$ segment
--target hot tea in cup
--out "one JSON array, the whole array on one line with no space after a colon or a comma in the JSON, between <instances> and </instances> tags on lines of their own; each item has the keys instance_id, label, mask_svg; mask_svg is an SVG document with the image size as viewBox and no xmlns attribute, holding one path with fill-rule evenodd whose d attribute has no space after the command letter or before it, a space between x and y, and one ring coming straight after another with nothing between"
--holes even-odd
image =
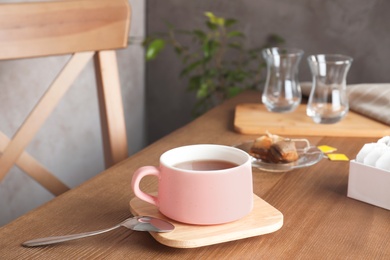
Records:
<instances>
[{"instance_id":1,"label":"hot tea in cup","mask_svg":"<svg viewBox=\"0 0 390 260\"><path fill-rule=\"evenodd\" d=\"M134 174L132 180L132 187L135 194L140 199L157 206L160 212L171 219L190 224L208 225L225 223L237 220L250 213L253 207L252 169L250 156L242 150L230 146L201 144L178 147L161 154L159 167L145 166L138 169ZM147 175L154 175L158 177L158 195L154 196L140 190L139 185L142 178Z\"/></svg>"},{"instance_id":2,"label":"hot tea in cup","mask_svg":"<svg viewBox=\"0 0 390 260\"><path fill-rule=\"evenodd\" d=\"M238 166L237 164L231 162L220 160L197 160L195 161L188 161L179 163L175 165L174 166L174 167L187 170L205 171L214 170L220 170L232 168Z\"/></svg>"}]
</instances>

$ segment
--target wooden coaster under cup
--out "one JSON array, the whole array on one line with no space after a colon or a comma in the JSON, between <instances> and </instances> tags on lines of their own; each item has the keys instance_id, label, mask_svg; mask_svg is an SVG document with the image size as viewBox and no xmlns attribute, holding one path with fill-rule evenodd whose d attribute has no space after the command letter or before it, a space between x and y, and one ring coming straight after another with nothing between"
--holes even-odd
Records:
<instances>
[{"instance_id":1,"label":"wooden coaster under cup","mask_svg":"<svg viewBox=\"0 0 390 260\"><path fill-rule=\"evenodd\" d=\"M133 215L144 215L157 217L171 222L175 227L174 231L167 233L161 233L149 232L158 242L167 246L178 248L194 248L247 238L275 232L281 228L283 224L283 214L258 196L254 194L254 207L251 213L239 220L225 224L204 226L198 225L192 225L179 222L170 219L161 214L155 206L145 202L136 197L130 201L130 209Z\"/></svg>"}]
</instances>

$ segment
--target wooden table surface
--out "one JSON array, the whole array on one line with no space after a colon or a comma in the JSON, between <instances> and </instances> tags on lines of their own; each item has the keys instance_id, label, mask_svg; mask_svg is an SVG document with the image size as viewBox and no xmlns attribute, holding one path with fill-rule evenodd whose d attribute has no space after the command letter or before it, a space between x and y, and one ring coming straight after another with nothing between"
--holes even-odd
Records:
<instances>
[{"instance_id":1,"label":"wooden table surface","mask_svg":"<svg viewBox=\"0 0 390 260\"><path fill-rule=\"evenodd\" d=\"M130 188L131 175L138 167L146 165L158 165L159 155L170 148L188 144L209 143L232 145L255 138L256 136L237 134L233 129L234 109L237 104L248 102L258 102L260 97L258 93L248 92L228 101L187 125L175 131L122 162L98 175L94 178L6 225L0 229L0 259L152 259L390 259L390 211L346 197L347 191L349 163L344 161L331 161L324 159L314 166L283 173L271 173L253 169L254 193L284 214L284 226L274 233L199 248L183 249L168 247L158 243L148 232L135 232L122 228L105 234L55 245L36 248L24 248L20 244L26 240L40 237L60 235L95 230L112 226L130 216L129 201L135 196ZM338 152L346 154L352 160L365 143L376 141L378 138L308 137L314 145L326 144L338 148ZM141 182L142 189L148 192L156 191L156 179L151 177Z\"/></svg>"}]
</instances>

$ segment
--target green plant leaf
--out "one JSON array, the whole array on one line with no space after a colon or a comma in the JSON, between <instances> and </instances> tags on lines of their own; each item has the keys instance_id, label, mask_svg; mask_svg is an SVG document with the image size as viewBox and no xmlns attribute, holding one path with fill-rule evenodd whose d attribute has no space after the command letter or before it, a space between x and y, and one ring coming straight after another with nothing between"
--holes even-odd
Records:
<instances>
[{"instance_id":1,"label":"green plant leaf","mask_svg":"<svg viewBox=\"0 0 390 260\"><path fill-rule=\"evenodd\" d=\"M221 26L224 26L225 24L225 19L220 17L218 18L217 19L216 23Z\"/></svg>"},{"instance_id":2,"label":"green plant leaf","mask_svg":"<svg viewBox=\"0 0 390 260\"><path fill-rule=\"evenodd\" d=\"M209 85L205 83L202 83L200 86L200 87L197 92L197 94L196 94L198 99L200 99L204 98L208 95L209 89Z\"/></svg>"},{"instance_id":3,"label":"green plant leaf","mask_svg":"<svg viewBox=\"0 0 390 260\"><path fill-rule=\"evenodd\" d=\"M203 52L204 56L206 59L211 58L214 54L218 46L218 44L217 42L213 40L208 40L210 41L205 42L202 47Z\"/></svg>"},{"instance_id":4,"label":"green plant leaf","mask_svg":"<svg viewBox=\"0 0 390 260\"><path fill-rule=\"evenodd\" d=\"M225 19L225 26L228 27L229 27L237 23L237 20L235 19L228 18L230 19Z\"/></svg>"},{"instance_id":5,"label":"green plant leaf","mask_svg":"<svg viewBox=\"0 0 390 260\"><path fill-rule=\"evenodd\" d=\"M213 68L210 68L204 71L204 76L207 78L213 78L217 76L218 74L218 70Z\"/></svg>"},{"instance_id":6,"label":"green plant leaf","mask_svg":"<svg viewBox=\"0 0 390 260\"><path fill-rule=\"evenodd\" d=\"M175 46L177 47L174 47L174 49L176 53L176 54L180 56L182 54L183 50L183 48L179 47Z\"/></svg>"},{"instance_id":7,"label":"green plant leaf","mask_svg":"<svg viewBox=\"0 0 390 260\"><path fill-rule=\"evenodd\" d=\"M206 12L203 14L207 17L208 17L211 22L216 19L216 15L215 17L214 13L210 12Z\"/></svg>"},{"instance_id":8,"label":"green plant leaf","mask_svg":"<svg viewBox=\"0 0 390 260\"><path fill-rule=\"evenodd\" d=\"M146 55L146 60L149 61L155 59L158 54L164 49L165 45L165 41L162 39L155 39L147 46Z\"/></svg>"},{"instance_id":9,"label":"green plant leaf","mask_svg":"<svg viewBox=\"0 0 390 260\"><path fill-rule=\"evenodd\" d=\"M209 18L209 22L215 25L224 26L225 24L225 20L224 18L215 16L212 12L205 12L205 15Z\"/></svg>"},{"instance_id":10,"label":"green plant leaf","mask_svg":"<svg viewBox=\"0 0 390 260\"><path fill-rule=\"evenodd\" d=\"M227 91L227 98L229 98L233 97L237 95L243 91L240 87L235 86L233 87L229 87Z\"/></svg>"},{"instance_id":11,"label":"green plant leaf","mask_svg":"<svg viewBox=\"0 0 390 260\"><path fill-rule=\"evenodd\" d=\"M195 36L201 41L203 41L207 39L207 34L201 30L195 30L191 33Z\"/></svg>"},{"instance_id":12,"label":"green plant leaf","mask_svg":"<svg viewBox=\"0 0 390 260\"><path fill-rule=\"evenodd\" d=\"M181 71L180 76L184 76L186 75L202 64L203 64L203 60L200 60L196 61L190 64Z\"/></svg>"},{"instance_id":13,"label":"green plant leaf","mask_svg":"<svg viewBox=\"0 0 390 260\"><path fill-rule=\"evenodd\" d=\"M240 37L245 38L245 35L242 33L238 31L232 31L227 34L228 38L236 37Z\"/></svg>"},{"instance_id":14,"label":"green plant leaf","mask_svg":"<svg viewBox=\"0 0 390 260\"><path fill-rule=\"evenodd\" d=\"M187 90L192 91L197 90L199 87L200 89L202 77L203 76L197 75L192 77L189 80L189 85L187 89Z\"/></svg>"},{"instance_id":15,"label":"green plant leaf","mask_svg":"<svg viewBox=\"0 0 390 260\"><path fill-rule=\"evenodd\" d=\"M208 22L207 20L206 25L210 30L214 31L219 27L217 25L212 23L209 21Z\"/></svg>"}]
</instances>

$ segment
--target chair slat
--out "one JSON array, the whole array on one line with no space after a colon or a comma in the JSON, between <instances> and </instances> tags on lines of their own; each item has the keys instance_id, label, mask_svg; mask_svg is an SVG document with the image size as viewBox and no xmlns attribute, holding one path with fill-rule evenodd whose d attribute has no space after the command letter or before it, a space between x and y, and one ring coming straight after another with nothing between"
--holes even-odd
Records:
<instances>
[{"instance_id":1,"label":"chair slat","mask_svg":"<svg viewBox=\"0 0 390 260\"><path fill-rule=\"evenodd\" d=\"M16 163L17 166L32 178L40 184L55 196L61 195L63 193L69 190L69 187L67 186L60 180L48 170L33 157L29 154L27 152L23 152L20 156ZM0 131L0 152L3 152L11 140L4 134Z\"/></svg>"},{"instance_id":2,"label":"chair slat","mask_svg":"<svg viewBox=\"0 0 390 260\"><path fill-rule=\"evenodd\" d=\"M126 130L125 121L123 120L124 116L121 91L117 61L115 51L101 51L96 53L94 58L95 64L95 73L97 81L98 98L100 111L105 159L105 163L106 169L128 157L128 152Z\"/></svg>"}]
</instances>

